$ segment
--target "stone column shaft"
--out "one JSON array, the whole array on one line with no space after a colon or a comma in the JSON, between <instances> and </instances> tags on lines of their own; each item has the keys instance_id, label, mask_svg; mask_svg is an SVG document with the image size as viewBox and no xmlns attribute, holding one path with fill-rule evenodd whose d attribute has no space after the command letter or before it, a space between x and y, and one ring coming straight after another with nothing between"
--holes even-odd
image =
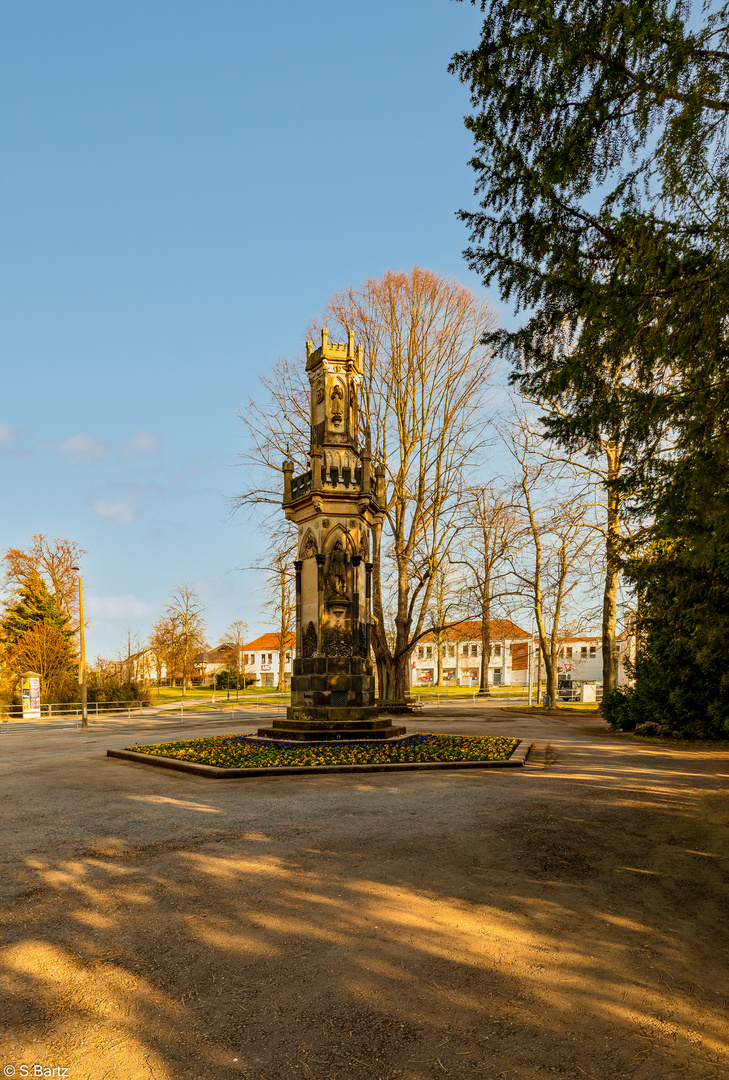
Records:
<instances>
[{"instance_id":1,"label":"stone column shaft","mask_svg":"<svg viewBox=\"0 0 729 1080\"><path fill-rule=\"evenodd\" d=\"M365 562L366 576L366 592L365 615L365 648L367 659L370 654L371 624L371 590L373 563Z\"/></svg>"},{"instance_id":2,"label":"stone column shaft","mask_svg":"<svg viewBox=\"0 0 729 1080\"><path fill-rule=\"evenodd\" d=\"M352 556L353 578L353 600L352 623L352 651L355 656L360 655L359 644L360 608L360 572L361 556L356 554Z\"/></svg>"},{"instance_id":3,"label":"stone column shaft","mask_svg":"<svg viewBox=\"0 0 729 1080\"><path fill-rule=\"evenodd\" d=\"M295 572L296 608L296 656L300 658L303 654L303 648L301 618L302 588L302 561L297 559L294 563Z\"/></svg>"},{"instance_id":4,"label":"stone column shaft","mask_svg":"<svg viewBox=\"0 0 729 1080\"><path fill-rule=\"evenodd\" d=\"M317 648L317 655L324 655L323 628L324 583L324 575L325 555L321 554L316 554L317 573L318 607Z\"/></svg>"}]
</instances>

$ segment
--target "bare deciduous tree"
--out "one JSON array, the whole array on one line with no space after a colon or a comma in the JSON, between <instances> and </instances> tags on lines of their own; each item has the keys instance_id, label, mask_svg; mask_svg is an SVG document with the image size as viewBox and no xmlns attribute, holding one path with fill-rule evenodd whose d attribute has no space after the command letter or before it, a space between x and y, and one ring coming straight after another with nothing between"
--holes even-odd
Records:
<instances>
[{"instance_id":1,"label":"bare deciduous tree","mask_svg":"<svg viewBox=\"0 0 729 1080\"><path fill-rule=\"evenodd\" d=\"M267 597L262 609L276 628L278 639L278 682L277 689L282 692L285 688L285 660L287 651L294 652L291 643L295 628L295 614L296 610L294 591L295 578L293 563L296 556L297 536L293 530L281 528L272 538L272 542L266 561L259 567L265 572L265 585Z\"/></svg>"},{"instance_id":2,"label":"bare deciduous tree","mask_svg":"<svg viewBox=\"0 0 729 1080\"><path fill-rule=\"evenodd\" d=\"M544 451L539 434L535 432L524 415L517 410L508 438L508 446L518 468L514 504L522 523L522 542L511 561L512 572L518 584L530 596L546 674L547 694L553 704L557 698L558 663L561 643L560 624L566 617L575 619L575 606L584 600L579 589L590 579L595 553L595 533L591 526L589 505L579 499L578 493L561 491L556 483L557 470Z\"/></svg>"},{"instance_id":3,"label":"bare deciduous tree","mask_svg":"<svg viewBox=\"0 0 729 1080\"><path fill-rule=\"evenodd\" d=\"M481 626L480 692L489 693L488 668L492 650L490 626L494 603L505 598L511 591L506 574L521 526L511 491L497 489L491 484L471 485L464 494L463 508L465 512L464 526L460 538L458 561L468 569L468 579L465 589L468 607L479 615Z\"/></svg>"},{"instance_id":4,"label":"bare deciduous tree","mask_svg":"<svg viewBox=\"0 0 729 1080\"><path fill-rule=\"evenodd\" d=\"M116 660L119 666L119 683L139 682L143 666L140 662L140 655L142 651L142 643L138 636L132 631L128 625L117 648Z\"/></svg>"},{"instance_id":5,"label":"bare deciduous tree","mask_svg":"<svg viewBox=\"0 0 729 1080\"><path fill-rule=\"evenodd\" d=\"M666 423L644 423L644 416L650 415L656 392L668 392L672 373L668 368L654 374L655 382L649 385L641 381L641 372L632 355L617 360L597 359L589 374L590 392L586 394L583 375L581 389L564 376L565 364L555 363L550 378L543 372L529 372L519 381L533 396L525 399L540 408L549 443L543 448L551 461L563 465L585 488L585 497L593 502L596 513L592 515L592 525L601 537L603 554L602 583L602 642L603 690L605 694L617 688L619 663L617 621L621 571L621 558L626 540L641 525L634 517L629 528L624 505L625 481L671 449ZM567 357L574 349L574 329L565 323L549 342L555 356ZM642 398L643 409L636 408L636 402Z\"/></svg>"},{"instance_id":6,"label":"bare deciduous tree","mask_svg":"<svg viewBox=\"0 0 729 1080\"><path fill-rule=\"evenodd\" d=\"M205 608L195 590L189 584L181 584L174 588L166 610L166 617L169 622L169 634L171 642L175 642L177 661L182 677L182 694L184 698L193 671L195 654L206 648L205 636L206 630L203 615Z\"/></svg>"},{"instance_id":7,"label":"bare deciduous tree","mask_svg":"<svg viewBox=\"0 0 729 1080\"><path fill-rule=\"evenodd\" d=\"M153 658L157 683L160 684L164 674L173 677L177 666L177 641L174 624L169 618L162 616L153 625L148 640L148 646Z\"/></svg>"},{"instance_id":8,"label":"bare deciduous tree","mask_svg":"<svg viewBox=\"0 0 729 1080\"><path fill-rule=\"evenodd\" d=\"M435 645L435 684L440 687L444 685L443 668L443 658L446 645L446 631L459 621L462 613L463 593L456 578L455 567L447 560L443 560L436 570L432 592L432 600L430 617Z\"/></svg>"},{"instance_id":9,"label":"bare deciduous tree","mask_svg":"<svg viewBox=\"0 0 729 1080\"><path fill-rule=\"evenodd\" d=\"M239 619L230 624L225 631L225 640L233 646L235 653L236 687L236 697L238 697L239 685L242 668L241 661L241 652L248 634L248 626L244 621Z\"/></svg>"}]
</instances>

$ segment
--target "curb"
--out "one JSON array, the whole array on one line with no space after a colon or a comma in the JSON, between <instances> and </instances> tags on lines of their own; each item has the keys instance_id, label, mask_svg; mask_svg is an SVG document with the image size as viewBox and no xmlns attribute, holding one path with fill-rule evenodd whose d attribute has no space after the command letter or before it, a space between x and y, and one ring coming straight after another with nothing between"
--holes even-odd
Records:
<instances>
[{"instance_id":1,"label":"curb","mask_svg":"<svg viewBox=\"0 0 729 1080\"><path fill-rule=\"evenodd\" d=\"M243 779L259 776L312 775L342 773L443 770L465 768L511 768L523 766L534 743L521 741L508 759L493 761L430 762L351 765L294 766L248 768L222 768L128 750L107 750L108 757L189 773L211 779Z\"/></svg>"}]
</instances>

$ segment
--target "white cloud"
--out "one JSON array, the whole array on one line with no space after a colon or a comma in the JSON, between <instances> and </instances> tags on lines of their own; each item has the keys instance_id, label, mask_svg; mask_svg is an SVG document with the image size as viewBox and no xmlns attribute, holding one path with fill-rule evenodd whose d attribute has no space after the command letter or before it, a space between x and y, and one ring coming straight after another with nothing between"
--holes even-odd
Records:
<instances>
[{"instance_id":1,"label":"white cloud","mask_svg":"<svg viewBox=\"0 0 729 1080\"><path fill-rule=\"evenodd\" d=\"M154 604L130 594L120 596L108 596L104 597L91 595L86 596L86 608L90 617L94 619L118 622L147 618L155 612Z\"/></svg>"},{"instance_id":2,"label":"white cloud","mask_svg":"<svg viewBox=\"0 0 729 1080\"><path fill-rule=\"evenodd\" d=\"M153 432L146 430L137 430L130 441L122 445L121 452L124 457L155 456L159 454L161 443L160 437Z\"/></svg>"},{"instance_id":3,"label":"white cloud","mask_svg":"<svg viewBox=\"0 0 729 1080\"><path fill-rule=\"evenodd\" d=\"M16 437L15 429L8 423L0 420L0 443L12 443Z\"/></svg>"},{"instance_id":4,"label":"white cloud","mask_svg":"<svg viewBox=\"0 0 729 1080\"><path fill-rule=\"evenodd\" d=\"M88 465L106 456L108 452L107 445L94 437L90 435L79 433L68 438L57 444L59 453L69 465Z\"/></svg>"},{"instance_id":5,"label":"white cloud","mask_svg":"<svg viewBox=\"0 0 729 1080\"><path fill-rule=\"evenodd\" d=\"M96 500L93 504L93 509L103 520L115 522L121 524L130 524L135 522L138 516L136 510L128 499L118 499L114 500Z\"/></svg>"}]
</instances>

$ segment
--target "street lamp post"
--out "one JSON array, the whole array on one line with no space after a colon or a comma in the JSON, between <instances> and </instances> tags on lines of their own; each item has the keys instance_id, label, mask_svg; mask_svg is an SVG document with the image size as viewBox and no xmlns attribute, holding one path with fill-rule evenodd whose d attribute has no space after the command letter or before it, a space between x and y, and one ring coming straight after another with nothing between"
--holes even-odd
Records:
<instances>
[{"instance_id":1,"label":"street lamp post","mask_svg":"<svg viewBox=\"0 0 729 1080\"><path fill-rule=\"evenodd\" d=\"M85 659L85 639L83 605L83 587L82 578L79 572L78 585L79 583L79 608L80 630L80 676L79 680L81 685L82 728L88 728L87 689ZM74 566L72 569L79 571L78 567Z\"/></svg>"}]
</instances>

